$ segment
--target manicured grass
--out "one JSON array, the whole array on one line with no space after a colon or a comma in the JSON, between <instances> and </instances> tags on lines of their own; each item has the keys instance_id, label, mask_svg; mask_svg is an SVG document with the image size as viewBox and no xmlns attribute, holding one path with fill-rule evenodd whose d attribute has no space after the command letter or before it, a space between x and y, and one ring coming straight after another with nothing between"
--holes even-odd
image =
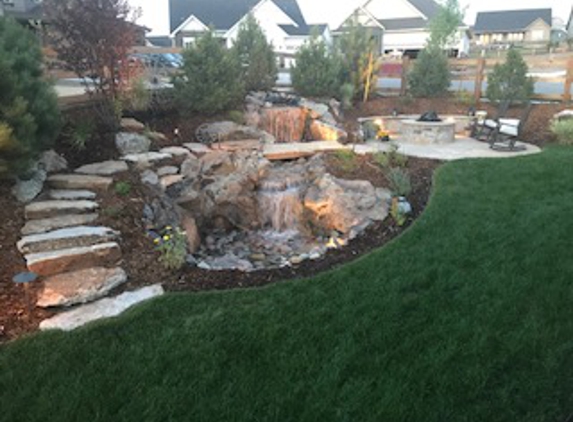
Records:
<instances>
[{"instance_id":1,"label":"manicured grass","mask_svg":"<svg viewBox=\"0 0 573 422\"><path fill-rule=\"evenodd\" d=\"M548 421L563 422L573 411L573 149L552 148L539 156L506 160L465 161L447 165L438 172L436 192L425 215L401 239L351 265L310 280L282 284L259 290L191 295L171 295L138 308L119 319L68 334L46 333L21 340L0 349L0 420L5 421L305 421L479 421Z\"/></svg>"}]
</instances>

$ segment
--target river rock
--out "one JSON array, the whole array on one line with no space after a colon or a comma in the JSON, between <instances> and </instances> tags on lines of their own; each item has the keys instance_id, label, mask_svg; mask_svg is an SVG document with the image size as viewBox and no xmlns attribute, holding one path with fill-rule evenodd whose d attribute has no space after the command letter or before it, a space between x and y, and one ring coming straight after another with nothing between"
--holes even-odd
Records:
<instances>
[{"instance_id":1,"label":"river rock","mask_svg":"<svg viewBox=\"0 0 573 422\"><path fill-rule=\"evenodd\" d=\"M148 169L148 170L143 171L141 174L141 182L145 184L149 184L150 185L155 186L159 184L159 178L157 174L153 171Z\"/></svg>"},{"instance_id":2,"label":"river rock","mask_svg":"<svg viewBox=\"0 0 573 422\"><path fill-rule=\"evenodd\" d=\"M101 267L96 267L52 276L44 280L43 287L39 294L36 306L45 308L49 307L68 306L91 302L104 296L116 287L127 281L127 274L122 268L114 268L110 269Z\"/></svg>"},{"instance_id":3,"label":"river rock","mask_svg":"<svg viewBox=\"0 0 573 422\"><path fill-rule=\"evenodd\" d=\"M121 155L140 154L145 153L149 151L151 145L151 141L146 137L142 135L135 133L120 132L116 136L115 142L116 146L119 151Z\"/></svg>"}]
</instances>

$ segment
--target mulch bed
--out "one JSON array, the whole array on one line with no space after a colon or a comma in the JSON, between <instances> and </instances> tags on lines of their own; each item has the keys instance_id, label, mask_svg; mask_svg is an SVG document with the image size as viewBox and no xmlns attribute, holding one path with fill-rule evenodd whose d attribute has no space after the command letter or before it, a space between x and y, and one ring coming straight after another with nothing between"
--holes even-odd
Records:
<instances>
[{"instance_id":1,"label":"mulch bed","mask_svg":"<svg viewBox=\"0 0 573 422\"><path fill-rule=\"evenodd\" d=\"M408 198L415 210L404 226L398 227L391 218L373 225L360 237L341 249L329 251L325 257L316 261L306 261L295 267L246 273L235 271L207 271L191 267L175 272L165 270L157 261L158 255L146 234L142 219L143 200L142 187L136 175L124 175L125 180L133 187L128 195L120 196L112 189L98 197L101 204L99 224L109 226L122 232L123 266L131 278L118 292L161 282L168 291L203 291L255 287L292 279L309 277L352 261L362 255L382 246L402 233L423 212L431 193L433 172L442 163L432 160L409 158L408 169L412 178L413 193ZM25 269L25 262L15 246L20 236L20 230L24 223L23 207L15 202L10 193L11 183L0 181L0 217L3 222L0 231L0 343L36 330L40 321L50 316L54 312L38 309L28 310L23 289L12 282L12 277ZM394 98L376 98L346 113L345 120L347 128L356 129L356 117L391 114L394 109L406 114L420 114L431 109L443 114L466 114L468 107L450 98L426 99L411 101ZM118 158L111 133L102 132L87 143L85 151L74 149L69 142L69 136L62 135L55 149L68 160L72 168L88 163ZM170 145L176 140L175 128L179 129L179 140L193 141L195 129L204 122L225 120L228 115L210 116L195 116L182 118L175 116L148 119L149 128L167 134L168 141L159 147ZM384 174L370 156L356 158L358 162L350 168L342 169L340 158L335 154L328 157L329 171L338 177L357 180L368 180L378 187L388 186ZM526 140L539 145L552 140L548 127L549 120L557 112L568 107L558 104L535 105L526 128ZM90 113L84 110L67 114L70 120L91 119ZM486 103L478 107L495 114L495 108ZM36 295L33 287L30 296Z\"/></svg>"}]
</instances>

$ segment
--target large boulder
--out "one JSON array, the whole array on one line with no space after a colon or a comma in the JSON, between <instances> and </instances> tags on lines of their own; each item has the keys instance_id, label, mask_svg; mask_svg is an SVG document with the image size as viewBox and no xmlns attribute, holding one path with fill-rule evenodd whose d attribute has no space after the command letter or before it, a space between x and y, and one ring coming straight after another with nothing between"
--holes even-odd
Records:
<instances>
[{"instance_id":1,"label":"large boulder","mask_svg":"<svg viewBox=\"0 0 573 422\"><path fill-rule=\"evenodd\" d=\"M146 153L150 150L151 142L147 137L136 133L121 132L116 135L115 143L117 148L122 156L134 154L139 154Z\"/></svg>"},{"instance_id":2,"label":"large boulder","mask_svg":"<svg viewBox=\"0 0 573 422\"><path fill-rule=\"evenodd\" d=\"M39 161L39 164L48 174L55 173L67 170L68 166L67 160L53 150L48 150L43 153Z\"/></svg>"},{"instance_id":3,"label":"large boulder","mask_svg":"<svg viewBox=\"0 0 573 422\"><path fill-rule=\"evenodd\" d=\"M376 189L369 181L352 181L339 179L329 174L326 174L314 182L308 190L304 199L304 206L311 212L317 224L328 230L336 230L343 234L355 236L357 229L361 230L373 221L382 221L388 216L390 193L384 189Z\"/></svg>"},{"instance_id":4,"label":"large boulder","mask_svg":"<svg viewBox=\"0 0 573 422\"><path fill-rule=\"evenodd\" d=\"M46 170L37 165L32 170L28 178L22 179L18 178L12 190L13 194L19 202L27 203L35 199L42 191L48 175Z\"/></svg>"}]
</instances>

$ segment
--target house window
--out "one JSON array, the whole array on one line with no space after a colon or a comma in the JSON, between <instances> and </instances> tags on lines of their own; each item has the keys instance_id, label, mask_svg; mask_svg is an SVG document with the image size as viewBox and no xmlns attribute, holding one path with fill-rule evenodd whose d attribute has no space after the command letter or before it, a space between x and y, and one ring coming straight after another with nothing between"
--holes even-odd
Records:
<instances>
[{"instance_id":1,"label":"house window","mask_svg":"<svg viewBox=\"0 0 573 422\"><path fill-rule=\"evenodd\" d=\"M545 34L543 30L533 30L531 33L531 37L532 41L542 41L544 40L544 36Z\"/></svg>"}]
</instances>

